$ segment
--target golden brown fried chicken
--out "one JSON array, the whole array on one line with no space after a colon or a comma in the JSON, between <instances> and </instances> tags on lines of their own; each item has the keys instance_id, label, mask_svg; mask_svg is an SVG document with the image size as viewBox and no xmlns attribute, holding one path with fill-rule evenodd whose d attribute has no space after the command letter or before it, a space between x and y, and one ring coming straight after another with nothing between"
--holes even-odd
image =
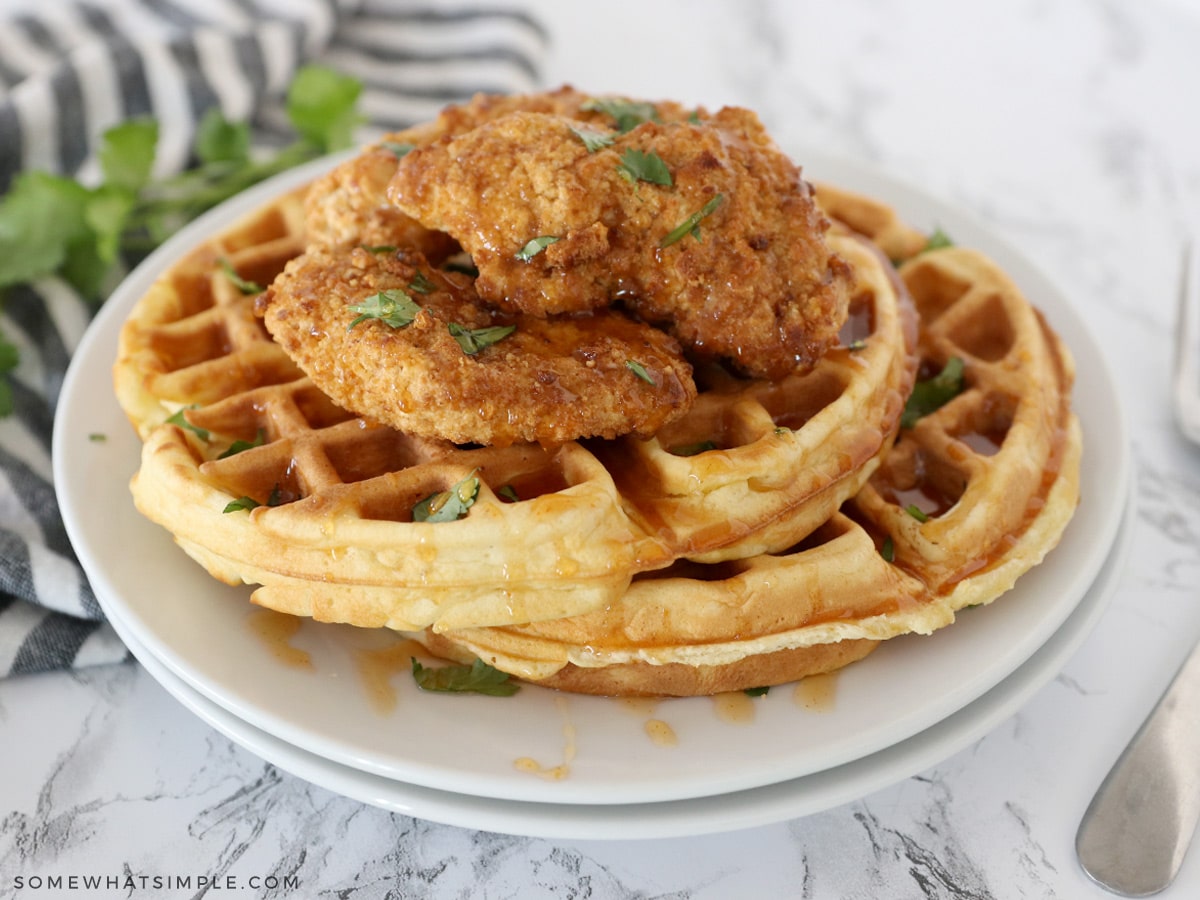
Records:
<instances>
[{"instance_id":1,"label":"golden brown fried chicken","mask_svg":"<svg viewBox=\"0 0 1200 900\"><path fill-rule=\"evenodd\" d=\"M640 115L664 116L680 120L693 113L674 103L665 103L652 107L621 98L596 98L566 86L553 91L520 95L478 94L465 104L446 106L434 121L388 134L317 180L309 190L306 202L306 233L312 243L372 246L389 245L417 249L438 261L459 249L451 237L425 228L390 204L386 191L402 156L439 138L464 133L488 121L516 111L551 113L596 123L596 127L605 127L623 116L637 120Z\"/></svg>"},{"instance_id":2,"label":"golden brown fried chicken","mask_svg":"<svg viewBox=\"0 0 1200 900\"><path fill-rule=\"evenodd\" d=\"M688 408L697 392L678 344L665 333L615 312L553 318L504 315L479 303L468 276L436 270L418 253L373 252L360 248L313 247L292 261L257 302L256 309L275 338L318 387L344 408L402 431L464 443L505 445L524 440L552 444L589 436L612 437L631 432L649 436Z\"/></svg>"},{"instance_id":3,"label":"golden brown fried chicken","mask_svg":"<svg viewBox=\"0 0 1200 900\"><path fill-rule=\"evenodd\" d=\"M356 246L402 246L417 249L435 259L441 259L458 250L457 245L448 235L425 228L387 202L386 190L402 155L414 146L428 142L441 133L425 126L391 134L337 166L314 182L305 196L305 228L307 241L317 244Z\"/></svg>"},{"instance_id":4,"label":"golden brown fried chicken","mask_svg":"<svg viewBox=\"0 0 1200 900\"><path fill-rule=\"evenodd\" d=\"M835 341L848 309L848 270L824 242L825 221L797 167L777 148L753 113L736 107L684 119L673 105L665 117L651 113L622 120L620 103L599 114L584 104L591 121L521 110L441 138L404 156L388 191L395 206L425 226L451 235L470 253L480 273L475 288L486 301L537 316L600 308L618 301L649 322L665 327L703 357L726 359L746 374L775 378L812 366Z\"/></svg>"}]
</instances>

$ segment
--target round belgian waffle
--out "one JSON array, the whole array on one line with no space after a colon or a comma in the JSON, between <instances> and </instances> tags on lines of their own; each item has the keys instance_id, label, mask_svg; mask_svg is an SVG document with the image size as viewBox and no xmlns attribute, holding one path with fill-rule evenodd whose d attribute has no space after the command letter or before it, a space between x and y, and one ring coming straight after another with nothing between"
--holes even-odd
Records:
<instances>
[{"instance_id":1,"label":"round belgian waffle","mask_svg":"<svg viewBox=\"0 0 1200 900\"><path fill-rule=\"evenodd\" d=\"M578 617L511 627L473 629L418 635L435 652L450 658L479 658L522 679L571 691L624 695L703 694L776 684L839 667L868 653L878 641L907 633L927 634L952 622L958 609L992 602L1056 545L1077 504L1081 435L1068 403L1074 372L1069 353L1006 276L987 259L972 250L949 248L920 253L900 269L920 312L923 368L928 375L941 372L952 358L963 361L962 389L908 426L862 491L807 538L786 550L712 564L677 563L666 570L638 575L618 604Z\"/></svg>"},{"instance_id":2,"label":"round belgian waffle","mask_svg":"<svg viewBox=\"0 0 1200 900\"><path fill-rule=\"evenodd\" d=\"M887 263L867 242L842 234L830 240L854 270L854 300L843 343L807 374L768 384L709 370L694 408L649 442L632 438L502 448L463 446L401 434L338 408L303 376L253 315L254 287L268 284L304 246L302 196L291 193L198 248L164 273L131 313L123 331L114 376L119 400L145 441L141 468L131 484L137 508L173 533L181 546L220 579L258 584L255 602L318 619L408 630L483 627L565 618L616 605L635 576L686 558L709 561L782 551L818 526L861 487L890 446L915 372L915 328L910 304ZM414 521L414 508L428 497L455 492L479 482L466 516L452 521Z\"/></svg>"}]
</instances>

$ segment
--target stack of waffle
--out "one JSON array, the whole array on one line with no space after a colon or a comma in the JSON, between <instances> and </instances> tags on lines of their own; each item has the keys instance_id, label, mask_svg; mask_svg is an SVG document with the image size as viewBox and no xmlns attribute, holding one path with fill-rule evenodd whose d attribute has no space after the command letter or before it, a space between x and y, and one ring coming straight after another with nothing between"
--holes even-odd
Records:
<instances>
[{"instance_id":1,"label":"stack of waffle","mask_svg":"<svg viewBox=\"0 0 1200 900\"><path fill-rule=\"evenodd\" d=\"M283 613L404 633L447 660L485 662L522 680L570 691L615 695L697 695L778 684L845 666L896 635L931 632L953 622L957 609L992 602L1054 547L1076 507L1081 438L1070 404L1072 359L1043 319L996 265L971 248L935 246L880 202L823 184L814 193L827 229L820 237L846 271L846 300L839 337L814 363L778 378L746 375L723 361L688 352L696 390L651 434L482 442L405 430L345 401L334 382L315 383L308 358L268 330L270 287L315 248L390 254L396 244L417 243L430 260L453 242L396 212L384 190L399 160L380 144L308 190L284 194L174 263L133 309L124 327L114 373L117 396L143 441L142 464L131 485L136 505L214 576L227 583L255 585L252 601ZM387 340L390 326L373 320L337 330ZM454 112L419 132L421 141L443 141ZM464 360L473 366L504 347L501 341ZM381 391L396 391L397 373L380 373ZM360 175L368 167L377 200ZM429 515L449 503L453 516ZM330 339L312 327L311 342Z\"/></svg>"}]
</instances>

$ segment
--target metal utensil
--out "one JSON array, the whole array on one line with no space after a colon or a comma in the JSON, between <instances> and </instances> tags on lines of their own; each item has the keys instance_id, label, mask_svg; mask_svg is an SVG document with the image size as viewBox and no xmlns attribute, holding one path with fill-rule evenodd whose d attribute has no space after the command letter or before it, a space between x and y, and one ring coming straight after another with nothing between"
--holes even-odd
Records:
<instances>
[{"instance_id":1,"label":"metal utensil","mask_svg":"<svg viewBox=\"0 0 1200 900\"><path fill-rule=\"evenodd\" d=\"M1106 889L1125 896L1138 897L1159 893L1173 881L1189 848L1200 813L1200 645L1196 645L1167 689L1105 779L1084 815L1076 839L1076 852L1086 874ZM1181 430L1190 439L1200 444L1200 253L1194 244L1186 251L1178 320L1178 336L1174 388L1175 409Z\"/></svg>"}]
</instances>

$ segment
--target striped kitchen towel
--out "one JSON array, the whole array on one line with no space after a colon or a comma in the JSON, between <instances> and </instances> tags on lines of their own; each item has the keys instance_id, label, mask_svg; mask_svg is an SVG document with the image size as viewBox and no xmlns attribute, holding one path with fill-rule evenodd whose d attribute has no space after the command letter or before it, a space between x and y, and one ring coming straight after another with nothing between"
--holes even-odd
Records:
<instances>
[{"instance_id":1,"label":"striped kitchen towel","mask_svg":"<svg viewBox=\"0 0 1200 900\"><path fill-rule=\"evenodd\" d=\"M433 117L441 107L479 91L503 93L536 89L547 38L537 21L514 0L99 0L45 3L9 0L0 11L0 194L25 170L46 170L88 181L98 169L94 154L98 136L108 127L134 116L151 116L160 123L155 175L162 178L187 168L196 124L207 109L217 105L228 120L250 122L258 146L275 147L294 138L281 101L297 67L313 61L355 77L364 85L358 108L367 120L355 137L361 142ZM128 655L107 623L69 545L51 482L50 448L53 414L67 364L93 308L60 279L46 278L5 289L0 310L0 332L19 352L20 363L10 375L14 412L0 420L0 676L113 662Z\"/></svg>"}]
</instances>

